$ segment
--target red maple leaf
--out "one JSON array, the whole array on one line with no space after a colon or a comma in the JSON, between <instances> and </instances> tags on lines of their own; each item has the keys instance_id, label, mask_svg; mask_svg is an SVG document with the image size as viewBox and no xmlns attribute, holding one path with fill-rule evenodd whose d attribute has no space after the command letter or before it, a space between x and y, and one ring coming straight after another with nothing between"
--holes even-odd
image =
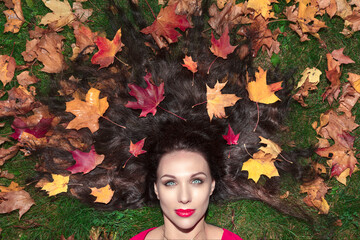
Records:
<instances>
[{"instance_id":1,"label":"red maple leaf","mask_svg":"<svg viewBox=\"0 0 360 240\"><path fill-rule=\"evenodd\" d=\"M146 151L144 150L142 150L146 138L143 139L134 144L133 144L131 140L130 143L130 148L129 152L134 156L136 157L141 154L146 153Z\"/></svg>"},{"instance_id":2,"label":"red maple leaf","mask_svg":"<svg viewBox=\"0 0 360 240\"><path fill-rule=\"evenodd\" d=\"M228 128L228 133L226 135L222 135L225 140L226 140L228 145L234 145L238 144L238 141L240 133L239 133L235 135L229 123Z\"/></svg>"},{"instance_id":3,"label":"red maple leaf","mask_svg":"<svg viewBox=\"0 0 360 240\"><path fill-rule=\"evenodd\" d=\"M114 37L115 38L111 41L104 37L97 37L94 42L95 42L99 49L100 50L96 53L95 53L91 60L92 64L100 64L100 68L108 67L109 65L113 63L114 59L115 56L117 52L121 51L121 47L125 46L124 45L121 41L121 29L119 29Z\"/></svg>"},{"instance_id":4,"label":"red maple leaf","mask_svg":"<svg viewBox=\"0 0 360 240\"><path fill-rule=\"evenodd\" d=\"M152 25L145 28L141 30L142 33L147 34L151 34L154 39L159 47L162 48L167 46L167 44L161 37L165 38L168 43L178 42L178 37L182 35L174 29L178 28L184 32L187 28L192 28L185 15L176 15L175 11L177 4L173 4L161 9L158 15Z\"/></svg>"},{"instance_id":5,"label":"red maple leaf","mask_svg":"<svg viewBox=\"0 0 360 240\"><path fill-rule=\"evenodd\" d=\"M219 39L219 40L216 39L212 33L211 41L212 45L210 48L211 52L218 57L222 57L223 59L227 59L227 55L233 52L237 46L232 46L230 43L230 38L228 34L229 32L228 27L226 27L223 33Z\"/></svg>"},{"instance_id":6,"label":"red maple leaf","mask_svg":"<svg viewBox=\"0 0 360 240\"><path fill-rule=\"evenodd\" d=\"M134 84L128 84L128 87L132 90L128 93L137 99L137 102L130 102L130 101L124 106L126 107L134 109L142 109L142 111L140 115L140 117L146 117L147 113L152 113L154 116L156 113L156 108L159 104L165 97L164 96L164 83L161 83L159 87L150 83L151 75L151 73L148 73L144 78L148 86L145 89L141 87Z\"/></svg>"},{"instance_id":7,"label":"red maple leaf","mask_svg":"<svg viewBox=\"0 0 360 240\"><path fill-rule=\"evenodd\" d=\"M82 172L85 174L89 172L94 169L97 165L101 164L104 159L105 155L98 155L95 150L94 146L92 146L90 151L88 152L83 152L79 150L71 151L73 157L76 162L76 164L66 169L67 170L71 172L73 174L77 173Z\"/></svg>"},{"instance_id":8,"label":"red maple leaf","mask_svg":"<svg viewBox=\"0 0 360 240\"><path fill-rule=\"evenodd\" d=\"M11 126L15 131L14 133L10 135L13 139L19 140L20 137L23 132L26 132L31 134L37 138L41 138L45 136L45 135L51 127L51 125L53 118L43 118L34 126L30 126L20 118L15 118Z\"/></svg>"}]
</instances>

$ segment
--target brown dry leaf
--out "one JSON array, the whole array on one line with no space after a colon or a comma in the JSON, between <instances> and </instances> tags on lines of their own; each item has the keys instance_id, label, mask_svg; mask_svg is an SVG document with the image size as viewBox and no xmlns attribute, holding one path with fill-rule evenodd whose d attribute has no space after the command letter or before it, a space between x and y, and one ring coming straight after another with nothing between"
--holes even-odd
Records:
<instances>
[{"instance_id":1,"label":"brown dry leaf","mask_svg":"<svg viewBox=\"0 0 360 240\"><path fill-rule=\"evenodd\" d=\"M217 82L214 87L215 88L210 88L210 87L206 85L207 89L207 111L211 121L213 117L214 116L218 118L225 118L226 116L225 111L225 107L233 106L240 98L241 97L238 97L234 94L221 94L221 91L227 83L228 82L222 83Z\"/></svg>"},{"instance_id":2,"label":"brown dry leaf","mask_svg":"<svg viewBox=\"0 0 360 240\"><path fill-rule=\"evenodd\" d=\"M14 10L7 10L3 11L7 19L7 21L4 26L4 33L6 32L10 32L15 33L19 32L21 26L25 21L22 10L21 5L21 0L12 0L12 4L11 6L7 5L9 9L10 8L14 8Z\"/></svg>"},{"instance_id":3,"label":"brown dry leaf","mask_svg":"<svg viewBox=\"0 0 360 240\"><path fill-rule=\"evenodd\" d=\"M351 83L352 87L359 93L360 93L360 75L352 73L348 73L349 76L347 80Z\"/></svg>"},{"instance_id":4,"label":"brown dry leaf","mask_svg":"<svg viewBox=\"0 0 360 240\"><path fill-rule=\"evenodd\" d=\"M342 90L342 94L339 99L339 106L337 109L338 112L344 112L346 116L350 118L352 115L352 109L354 106L358 101L360 97L360 93L353 88L350 83L346 83L345 85L344 83Z\"/></svg>"},{"instance_id":5,"label":"brown dry leaf","mask_svg":"<svg viewBox=\"0 0 360 240\"><path fill-rule=\"evenodd\" d=\"M317 86L313 83L311 83L309 82L309 78L307 77L305 81L301 87L300 86L299 90L291 97L295 100L300 103L302 107L308 107L308 104L305 103L305 98L308 97L310 89L311 90L317 90Z\"/></svg>"},{"instance_id":6,"label":"brown dry leaf","mask_svg":"<svg viewBox=\"0 0 360 240\"><path fill-rule=\"evenodd\" d=\"M0 192L0 213L8 213L13 211L19 209L19 219L20 219L22 215L28 211L33 204L35 204L34 200L31 197L26 191L22 190L21 191L5 192L6 193Z\"/></svg>"},{"instance_id":7,"label":"brown dry leaf","mask_svg":"<svg viewBox=\"0 0 360 240\"><path fill-rule=\"evenodd\" d=\"M0 117L11 116L13 116L25 114L32 110L37 104L35 101L34 96L22 86L17 87L19 88L15 88L15 87L8 91L8 100L0 101Z\"/></svg>"},{"instance_id":8,"label":"brown dry leaf","mask_svg":"<svg viewBox=\"0 0 360 240\"><path fill-rule=\"evenodd\" d=\"M0 166L2 166L5 162L5 161L10 159L16 155L19 150L19 146L15 145L7 149L4 148L0 148Z\"/></svg>"},{"instance_id":9,"label":"brown dry leaf","mask_svg":"<svg viewBox=\"0 0 360 240\"><path fill-rule=\"evenodd\" d=\"M14 174L10 173L6 170L1 170L0 168L0 177L6 178L9 179L14 179L15 175L14 177Z\"/></svg>"},{"instance_id":10,"label":"brown dry leaf","mask_svg":"<svg viewBox=\"0 0 360 240\"><path fill-rule=\"evenodd\" d=\"M343 54L344 48L339 48L341 49L334 50L331 54L333 58L337 60L340 64L344 64L355 63L351 58Z\"/></svg>"},{"instance_id":11,"label":"brown dry leaf","mask_svg":"<svg viewBox=\"0 0 360 240\"><path fill-rule=\"evenodd\" d=\"M84 22L88 20L88 18L92 15L93 11L93 9L83 9L82 4L79 2L74 2L73 5L73 9L75 13L74 14L80 22Z\"/></svg>"},{"instance_id":12,"label":"brown dry leaf","mask_svg":"<svg viewBox=\"0 0 360 240\"><path fill-rule=\"evenodd\" d=\"M95 188L97 187L91 188L90 187L91 191L90 195L92 195L96 197L95 203L96 202L107 204L110 202L113 196L114 192L111 188L109 184L107 184L107 185L101 188Z\"/></svg>"},{"instance_id":13,"label":"brown dry leaf","mask_svg":"<svg viewBox=\"0 0 360 240\"><path fill-rule=\"evenodd\" d=\"M95 48L95 45L94 41L98 34L97 32L92 32L91 29L85 26L76 20L72 25L74 29L74 35L76 39L76 45L79 49L79 53L83 51L83 55L84 54L92 53Z\"/></svg>"},{"instance_id":14,"label":"brown dry leaf","mask_svg":"<svg viewBox=\"0 0 360 240\"><path fill-rule=\"evenodd\" d=\"M227 26L230 31L233 27L234 27L239 24L247 24L252 22L253 20L249 19L246 15L249 11L246 7L247 3L240 3L236 5L233 4L230 0L225 6L223 10L221 11L218 10L215 4L214 4L209 8L209 12L210 18L208 22L211 27L221 36Z\"/></svg>"},{"instance_id":15,"label":"brown dry leaf","mask_svg":"<svg viewBox=\"0 0 360 240\"><path fill-rule=\"evenodd\" d=\"M49 25L52 29L57 30L71 22L75 19L75 15L73 13L70 5L67 0L62 1L58 0L42 0L46 6L54 12L50 13L49 13L44 16L41 21L40 24L47 25Z\"/></svg>"},{"instance_id":16,"label":"brown dry leaf","mask_svg":"<svg viewBox=\"0 0 360 240\"><path fill-rule=\"evenodd\" d=\"M74 114L77 117L71 121L66 128L71 129L73 128L78 130L82 128L88 127L91 132L96 132L99 127L98 119L104 114L107 109L109 105L106 97L99 99L100 91L94 88L91 88L86 95L86 99L85 102L75 97L75 99L71 101L66 103L66 111Z\"/></svg>"},{"instance_id":17,"label":"brown dry leaf","mask_svg":"<svg viewBox=\"0 0 360 240\"><path fill-rule=\"evenodd\" d=\"M346 19L347 17L353 13L352 9L350 5L347 0L335 0L337 8L336 15L340 16L342 19Z\"/></svg>"},{"instance_id":18,"label":"brown dry leaf","mask_svg":"<svg viewBox=\"0 0 360 240\"><path fill-rule=\"evenodd\" d=\"M46 145L47 145L47 141L46 137L38 138L33 135L33 134L23 131L25 132L22 132L18 140L21 145L22 146L29 150L35 150Z\"/></svg>"},{"instance_id":19,"label":"brown dry leaf","mask_svg":"<svg viewBox=\"0 0 360 240\"><path fill-rule=\"evenodd\" d=\"M314 67L312 68L306 68L301 74L302 76L299 82L298 83L297 88L298 88L304 85L306 80L308 79L308 82L314 86L316 86L320 81L320 77L322 73L320 70Z\"/></svg>"},{"instance_id":20,"label":"brown dry leaf","mask_svg":"<svg viewBox=\"0 0 360 240\"><path fill-rule=\"evenodd\" d=\"M300 186L300 193L305 193L309 194L302 200L309 206L314 207L318 209L319 210L319 214L327 214L329 210L329 206L326 200L325 199L325 195L330 187L327 186L322 178L318 177L318 178L308 183L304 183L304 184Z\"/></svg>"},{"instance_id":21,"label":"brown dry leaf","mask_svg":"<svg viewBox=\"0 0 360 240\"><path fill-rule=\"evenodd\" d=\"M323 164L317 162L313 162L312 165L315 170L317 174L325 174L327 173L326 168Z\"/></svg>"},{"instance_id":22,"label":"brown dry leaf","mask_svg":"<svg viewBox=\"0 0 360 240\"><path fill-rule=\"evenodd\" d=\"M3 84L3 86L7 86L5 85L10 82L13 79L16 66L16 63L14 58L10 56L4 55L0 55L0 80Z\"/></svg>"},{"instance_id":23,"label":"brown dry leaf","mask_svg":"<svg viewBox=\"0 0 360 240\"><path fill-rule=\"evenodd\" d=\"M327 99L329 104L332 105L333 101L337 99L340 92L340 75L341 77L340 63L334 59L330 53L329 53L325 56L327 56L327 60L328 70L326 70L326 76L331 83L331 85L327 87L325 91L322 95L323 100Z\"/></svg>"},{"instance_id":24,"label":"brown dry leaf","mask_svg":"<svg viewBox=\"0 0 360 240\"><path fill-rule=\"evenodd\" d=\"M18 83L26 88L27 86L38 82L40 80L35 76L33 75L31 76L29 71L25 71L17 75L17 79Z\"/></svg>"},{"instance_id":25,"label":"brown dry leaf","mask_svg":"<svg viewBox=\"0 0 360 240\"><path fill-rule=\"evenodd\" d=\"M202 10L201 3L202 5L202 0L169 0L168 4L167 5L177 4L176 8L175 13L179 15L192 15L199 16L202 14Z\"/></svg>"}]
</instances>

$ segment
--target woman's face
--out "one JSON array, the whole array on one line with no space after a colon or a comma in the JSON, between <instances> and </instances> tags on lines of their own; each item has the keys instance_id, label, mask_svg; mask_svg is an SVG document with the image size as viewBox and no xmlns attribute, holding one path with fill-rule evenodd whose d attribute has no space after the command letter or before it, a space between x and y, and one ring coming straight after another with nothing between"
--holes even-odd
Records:
<instances>
[{"instance_id":1,"label":"woman's face","mask_svg":"<svg viewBox=\"0 0 360 240\"><path fill-rule=\"evenodd\" d=\"M184 230L189 230L195 226L198 222L204 218L209 203L209 199L215 187L215 182L212 178L208 164L202 155L198 153L183 150L165 154L160 160L157 172L157 180L154 185L155 192L160 202L161 208L163 212L165 222L169 221L178 228Z\"/></svg>"}]
</instances>

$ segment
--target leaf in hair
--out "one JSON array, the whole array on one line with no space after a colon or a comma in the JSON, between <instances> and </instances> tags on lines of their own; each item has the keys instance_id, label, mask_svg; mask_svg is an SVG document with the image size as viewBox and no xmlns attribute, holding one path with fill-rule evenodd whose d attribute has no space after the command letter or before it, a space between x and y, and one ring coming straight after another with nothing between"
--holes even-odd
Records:
<instances>
[{"instance_id":1,"label":"leaf in hair","mask_svg":"<svg viewBox=\"0 0 360 240\"><path fill-rule=\"evenodd\" d=\"M105 155L98 155L95 150L94 146L92 146L90 151L88 152L83 152L77 149L75 151L71 151L71 153L73 157L76 162L76 164L66 169L67 170L71 172L73 174L77 173L82 172L85 174L89 172L94 169L97 165L101 164L105 157Z\"/></svg>"},{"instance_id":2,"label":"leaf in hair","mask_svg":"<svg viewBox=\"0 0 360 240\"><path fill-rule=\"evenodd\" d=\"M125 106L126 107L134 109L141 109L140 117L145 117L149 113L153 113L151 114L155 115L157 110L156 108L165 97L164 96L164 83L162 83L158 86L154 85L155 84L150 83L151 75L151 73L148 73L144 78L147 84L147 88L143 88L135 84L128 84L128 86L131 90L129 93L130 95L135 97L138 101L134 102L129 101Z\"/></svg>"},{"instance_id":3,"label":"leaf in hair","mask_svg":"<svg viewBox=\"0 0 360 240\"><path fill-rule=\"evenodd\" d=\"M239 133L235 135L232 128L231 127L229 123L228 126L228 132L225 136L224 134L223 137L227 142L228 145L236 145L238 144L238 140L240 135L240 133Z\"/></svg>"},{"instance_id":4,"label":"leaf in hair","mask_svg":"<svg viewBox=\"0 0 360 240\"><path fill-rule=\"evenodd\" d=\"M220 57L224 59L227 59L227 55L233 52L237 46L232 46L230 43L229 30L227 26L219 39L217 40L214 36L212 32L211 37L211 44L212 44L210 48L211 52L218 57Z\"/></svg>"},{"instance_id":5,"label":"leaf in hair","mask_svg":"<svg viewBox=\"0 0 360 240\"><path fill-rule=\"evenodd\" d=\"M107 185L101 188L95 188L97 187L91 188L90 187L91 191L91 195L96 197L96 199L94 202L102 203L107 204L110 202L113 196L114 192L111 188L109 184L107 184Z\"/></svg>"},{"instance_id":6,"label":"leaf in hair","mask_svg":"<svg viewBox=\"0 0 360 240\"><path fill-rule=\"evenodd\" d=\"M44 182L42 188L42 190L46 190L48 192L49 196L53 196L63 192L67 192L68 188L68 185L70 176L65 176L56 174L52 174L53 181L51 182Z\"/></svg>"}]
</instances>

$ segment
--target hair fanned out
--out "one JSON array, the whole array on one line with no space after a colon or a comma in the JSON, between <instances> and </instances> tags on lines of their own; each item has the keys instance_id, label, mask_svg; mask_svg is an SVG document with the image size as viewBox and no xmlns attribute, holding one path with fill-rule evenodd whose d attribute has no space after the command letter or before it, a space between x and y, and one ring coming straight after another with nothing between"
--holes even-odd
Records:
<instances>
[{"instance_id":1,"label":"hair fanned out","mask_svg":"<svg viewBox=\"0 0 360 240\"><path fill-rule=\"evenodd\" d=\"M64 111L65 102L71 100L73 96L53 97L46 100L54 113L61 117L62 123L55 128L52 138L48 145L37 150L42 165L39 169L45 174L51 173L70 175L69 192L74 196L90 204L96 208L109 210L141 207L151 202L154 198L149 186L153 173L152 159L163 151L171 151L185 142L196 150L206 142L205 151L214 159L211 166L216 174L217 182L214 200L251 199L260 200L283 212L305 219L309 216L297 205L287 203L280 199L277 190L282 177L267 179L265 184L260 185L249 179L246 171L241 171L242 166L261 146L259 136L272 139L278 133L288 108L289 94L291 87L289 77L278 72L268 73L267 82L283 81L283 89L276 94L282 100L272 104L259 104L259 110L254 102L250 101L246 90L247 76L253 76L254 70L251 65L250 43L246 40L240 43L233 53L228 55L227 59L218 58L213 64L209 73L208 68L215 57L210 51L210 35L206 36L204 19L206 14L205 9L202 16L191 16L192 28L187 29L178 43L170 44L167 48L159 49L151 37L138 31L144 26L144 20L134 4L130 3L135 23L129 21L121 8L112 23L122 28L122 40L124 46L120 56L128 65L116 63L110 68L97 70L92 66L87 66L80 57L68 73L82 80L76 83L70 80L60 80L71 85L80 96L85 95L91 86L101 91L100 98L107 97L110 106L99 121L100 129L92 134L87 127L79 130L63 128L74 116ZM124 107L126 103L136 101L134 97L130 96L128 84L135 84L143 88L147 87L143 77L151 72L151 82L156 85L164 84L164 100L160 102L155 115L149 114L145 117L139 117L141 110ZM205 104L198 104L207 101L206 85L213 88L217 81L228 83L222 90L222 94L233 94L241 98L234 106L225 108L226 118L219 119L215 117L210 121ZM71 174L66 169L75 164L70 151L76 150L89 151L93 144L97 153L105 155L103 162L86 174L80 173ZM280 172L291 172L297 179L301 178L303 169L297 162L297 158L302 154L282 153L289 161L277 162L276 166ZM108 184L115 192L109 204L97 203L89 188L100 188ZM134 157L129 151L130 140L134 143L146 138L143 149L147 152ZM182 66L184 55L190 55L198 64L198 72L194 74ZM235 133L240 133L237 145L228 145L222 136L227 133L229 124ZM54 86L54 93L67 84L58 84ZM259 120L256 131L252 131Z\"/></svg>"}]
</instances>

